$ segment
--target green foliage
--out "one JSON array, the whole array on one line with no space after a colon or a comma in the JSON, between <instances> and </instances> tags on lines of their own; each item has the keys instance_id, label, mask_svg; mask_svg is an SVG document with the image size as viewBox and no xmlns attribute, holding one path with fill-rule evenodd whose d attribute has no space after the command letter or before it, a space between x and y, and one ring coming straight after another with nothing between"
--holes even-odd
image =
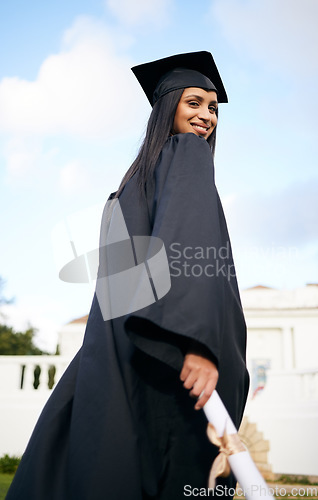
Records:
<instances>
[{"instance_id":1,"label":"green foliage","mask_svg":"<svg viewBox=\"0 0 318 500\"><path fill-rule=\"evenodd\" d=\"M4 456L0 458L0 472L3 473L8 474L14 474L21 460L21 458L14 456L10 456L6 453Z\"/></svg>"},{"instance_id":2,"label":"green foliage","mask_svg":"<svg viewBox=\"0 0 318 500\"><path fill-rule=\"evenodd\" d=\"M34 336L36 332L35 328L30 328L24 332L15 332L13 328L6 325L0 325L0 355L37 355L48 354L35 346L33 342Z\"/></svg>"},{"instance_id":3,"label":"green foliage","mask_svg":"<svg viewBox=\"0 0 318 500\"><path fill-rule=\"evenodd\" d=\"M0 473L0 500L4 500L14 476L13 474L6 474Z\"/></svg>"},{"instance_id":4,"label":"green foliage","mask_svg":"<svg viewBox=\"0 0 318 500\"><path fill-rule=\"evenodd\" d=\"M318 483L314 482L311 482L308 476L304 475L288 475L284 474L279 477L275 482L277 482L281 484L288 484L309 485L318 485Z\"/></svg>"}]
</instances>

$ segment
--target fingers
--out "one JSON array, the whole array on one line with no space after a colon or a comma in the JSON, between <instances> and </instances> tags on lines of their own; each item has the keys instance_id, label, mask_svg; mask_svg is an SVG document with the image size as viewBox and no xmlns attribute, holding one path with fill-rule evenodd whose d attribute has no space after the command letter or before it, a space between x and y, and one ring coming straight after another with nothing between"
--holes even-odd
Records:
<instances>
[{"instance_id":1,"label":"fingers","mask_svg":"<svg viewBox=\"0 0 318 500\"><path fill-rule=\"evenodd\" d=\"M183 386L187 389L191 389L193 390L194 385L196 382L198 377L196 372L194 371L190 371L187 377L184 381L184 382Z\"/></svg>"},{"instance_id":2,"label":"fingers","mask_svg":"<svg viewBox=\"0 0 318 500\"><path fill-rule=\"evenodd\" d=\"M208 359L199 355L194 354L190 354L185 357L184 364L180 376L180 378L183 382L184 387L190 391L189 396L197 398L202 394L202 395L195 405L195 409L199 410L203 407L210 397L217 384L218 376L218 371L214 363Z\"/></svg>"},{"instance_id":3,"label":"fingers","mask_svg":"<svg viewBox=\"0 0 318 500\"><path fill-rule=\"evenodd\" d=\"M195 405L195 409L198 410L202 409L203 407L207 402L211 396L216 386L216 381L214 384L214 381L209 381L204 389L202 396L198 399Z\"/></svg>"},{"instance_id":4,"label":"fingers","mask_svg":"<svg viewBox=\"0 0 318 500\"><path fill-rule=\"evenodd\" d=\"M191 397L195 397L198 398L206 389L206 387L209 381L209 378L204 376L202 376L198 378L192 387L192 389L189 394Z\"/></svg>"},{"instance_id":5,"label":"fingers","mask_svg":"<svg viewBox=\"0 0 318 500\"><path fill-rule=\"evenodd\" d=\"M184 382L185 382L190 372L191 371L186 362L184 362L182 370L180 374L180 380Z\"/></svg>"}]
</instances>

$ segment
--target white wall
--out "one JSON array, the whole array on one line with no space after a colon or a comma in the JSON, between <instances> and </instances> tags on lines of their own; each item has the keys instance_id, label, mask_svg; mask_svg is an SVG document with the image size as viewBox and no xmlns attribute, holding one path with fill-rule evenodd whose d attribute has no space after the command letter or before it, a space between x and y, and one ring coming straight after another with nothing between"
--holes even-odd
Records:
<instances>
[{"instance_id":1,"label":"white wall","mask_svg":"<svg viewBox=\"0 0 318 500\"><path fill-rule=\"evenodd\" d=\"M29 393L21 391L18 397L15 393L1 395L0 406L0 457L7 453L11 455L21 456L25 449L32 432L40 414L51 392L47 391L36 391Z\"/></svg>"},{"instance_id":2,"label":"white wall","mask_svg":"<svg viewBox=\"0 0 318 500\"><path fill-rule=\"evenodd\" d=\"M41 412L45 404L52 391L48 388L48 370L49 366L54 365L56 369L55 381L57 382L68 365L71 359L60 356L0 356L0 456L7 453L11 455L21 456L24 451L32 431ZM36 391L33 386L34 376L34 369L37 364L41 367L40 384ZM23 387L21 390L21 380L22 366L25 366L23 383Z\"/></svg>"},{"instance_id":3,"label":"white wall","mask_svg":"<svg viewBox=\"0 0 318 500\"><path fill-rule=\"evenodd\" d=\"M61 355L73 360L73 358L80 348L82 344L85 332L86 324L82 322L73 322L63 326L59 332L59 346Z\"/></svg>"},{"instance_id":4,"label":"white wall","mask_svg":"<svg viewBox=\"0 0 318 500\"><path fill-rule=\"evenodd\" d=\"M270 441L269 461L273 473L280 474L311 475L318 476L318 459L317 455L318 441L318 370L294 371L269 372L266 386L264 390L252 400L248 402L246 414L251 422L255 422L259 431L263 432L264 437Z\"/></svg>"}]
</instances>

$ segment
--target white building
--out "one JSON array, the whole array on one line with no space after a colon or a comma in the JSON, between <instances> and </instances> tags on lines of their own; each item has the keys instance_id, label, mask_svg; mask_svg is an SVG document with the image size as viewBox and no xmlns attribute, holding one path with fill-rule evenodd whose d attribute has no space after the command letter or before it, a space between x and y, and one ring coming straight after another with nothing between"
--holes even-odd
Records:
<instances>
[{"instance_id":1,"label":"white building","mask_svg":"<svg viewBox=\"0 0 318 500\"><path fill-rule=\"evenodd\" d=\"M318 471L317 451L318 444L318 285L307 285L306 287L293 290L278 290L261 287L253 288L242 292L242 301L248 328L248 347L247 351L248 365L251 377L251 396L246 409L246 416L250 422L255 423L258 429L269 442L267 458L269 469L276 474L312 475L317 481Z\"/></svg>"},{"instance_id":2,"label":"white building","mask_svg":"<svg viewBox=\"0 0 318 500\"><path fill-rule=\"evenodd\" d=\"M308 475L318 480L318 459L316 455L318 438L318 285L309 285L295 290L279 290L262 287L254 287L241 293L248 330L248 366L251 377L251 389L244 420L240 432L259 466L267 477L283 474ZM55 384L81 345L87 320L86 316L65 325L59 333L60 356L0 356L0 456L5 453L21 455L41 409L50 394L48 387L48 368L53 365L56 371L54 380ZM36 391L33 386L35 365L41 366L40 385Z\"/></svg>"}]
</instances>

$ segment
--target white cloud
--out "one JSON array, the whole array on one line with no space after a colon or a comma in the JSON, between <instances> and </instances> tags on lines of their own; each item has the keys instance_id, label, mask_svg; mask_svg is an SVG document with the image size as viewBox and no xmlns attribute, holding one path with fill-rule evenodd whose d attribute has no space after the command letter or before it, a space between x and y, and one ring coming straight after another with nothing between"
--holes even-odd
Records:
<instances>
[{"instance_id":1,"label":"white cloud","mask_svg":"<svg viewBox=\"0 0 318 500\"><path fill-rule=\"evenodd\" d=\"M30 138L27 139L23 137L14 137L9 140L5 148L4 155L6 160L7 170L10 178L23 178L26 173L30 173L35 168L42 151L41 146L38 141Z\"/></svg>"},{"instance_id":2,"label":"white cloud","mask_svg":"<svg viewBox=\"0 0 318 500\"><path fill-rule=\"evenodd\" d=\"M317 0L254 0L213 0L211 10L211 17L219 22L226 38L238 51L244 50L252 56L256 61L264 63L269 67L277 71L283 71L288 70L290 74L294 76L296 82L302 83L303 74L310 75L318 69L317 47L318 43L318 32L317 28L318 6Z\"/></svg>"},{"instance_id":3,"label":"white cloud","mask_svg":"<svg viewBox=\"0 0 318 500\"><path fill-rule=\"evenodd\" d=\"M318 240L317 236L318 216L318 201L317 197L318 179L314 178L310 181L291 185L285 189L272 194L256 193L252 195L238 196L228 200L225 207L239 282L242 288L259 284L282 288L286 287L291 288L311 282L317 282L318 276Z\"/></svg>"},{"instance_id":4,"label":"white cloud","mask_svg":"<svg viewBox=\"0 0 318 500\"><path fill-rule=\"evenodd\" d=\"M51 165L58 152L58 147L44 149L42 140L38 137L21 134L15 134L4 143L3 150L3 157L5 162L6 172L5 182L9 185L33 186L37 185L40 186L46 178Z\"/></svg>"},{"instance_id":5,"label":"white cloud","mask_svg":"<svg viewBox=\"0 0 318 500\"><path fill-rule=\"evenodd\" d=\"M111 34L105 25L90 18L80 16L64 36L62 50L57 54L49 56L42 64L35 81L28 81L17 78L3 78L0 84L0 130L7 133L37 135L67 134L84 137L102 137L109 138L130 133L132 128L141 128L147 108L146 103L138 89L130 68L134 63L126 57L117 55Z\"/></svg>"},{"instance_id":6,"label":"white cloud","mask_svg":"<svg viewBox=\"0 0 318 500\"><path fill-rule=\"evenodd\" d=\"M153 26L162 26L162 24L166 22L169 17L168 8L172 9L172 0L168 1L169 0L138 0L134 1L128 0L106 0L106 5L119 20L121 22L127 25L138 25L145 24Z\"/></svg>"},{"instance_id":7,"label":"white cloud","mask_svg":"<svg viewBox=\"0 0 318 500\"><path fill-rule=\"evenodd\" d=\"M294 184L285 189L272 194L256 193L252 195L232 199L227 207L229 224L232 226L231 231L235 238L243 244L251 245L268 246L272 245L293 246L300 248L310 245L317 247L318 207L318 199L317 195L318 185L318 179L314 178L307 182Z\"/></svg>"},{"instance_id":8,"label":"white cloud","mask_svg":"<svg viewBox=\"0 0 318 500\"><path fill-rule=\"evenodd\" d=\"M77 159L68 163L61 169L60 174L60 187L64 193L69 194L76 192L77 193L87 190L91 183L89 174L83 165Z\"/></svg>"}]
</instances>

